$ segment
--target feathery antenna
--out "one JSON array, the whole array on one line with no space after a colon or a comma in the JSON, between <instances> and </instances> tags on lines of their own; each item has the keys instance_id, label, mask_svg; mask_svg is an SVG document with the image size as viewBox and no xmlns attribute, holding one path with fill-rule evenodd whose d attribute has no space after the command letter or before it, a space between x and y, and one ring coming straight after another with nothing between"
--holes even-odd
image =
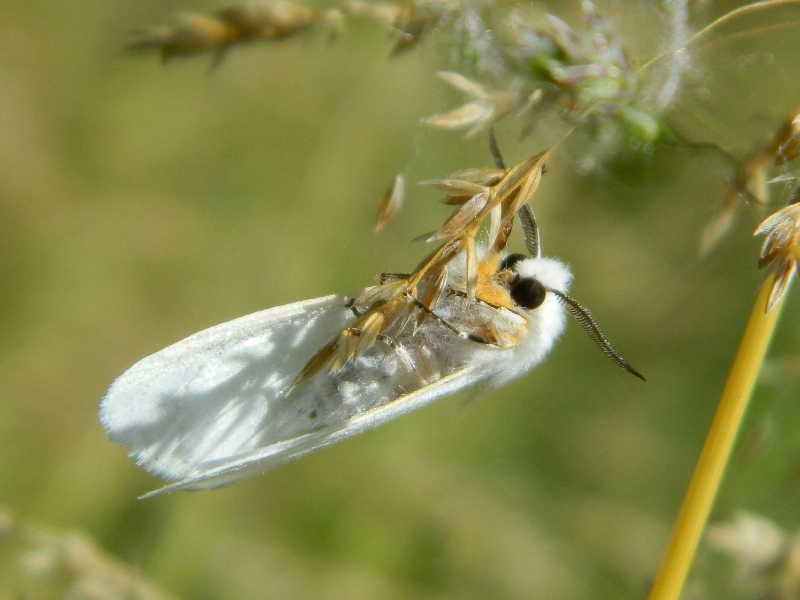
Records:
<instances>
[{"instance_id":1,"label":"feathery antenna","mask_svg":"<svg viewBox=\"0 0 800 600\"><path fill-rule=\"evenodd\" d=\"M566 307L568 311L579 323L605 354L615 363L626 371L646 382L646 378L633 368L614 348L604 334L589 310L568 295L557 290L550 289L562 302Z\"/></svg>"}]
</instances>

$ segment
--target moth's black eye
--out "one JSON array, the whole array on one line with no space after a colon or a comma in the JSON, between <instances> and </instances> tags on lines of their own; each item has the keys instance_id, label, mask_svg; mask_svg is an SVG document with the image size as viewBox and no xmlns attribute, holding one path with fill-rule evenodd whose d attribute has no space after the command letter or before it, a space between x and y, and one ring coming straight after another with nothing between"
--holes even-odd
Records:
<instances>
[{"instance_id":1,"label":"moth's black eye","mask_svg":"<svg viewBox=\"0 0 800 600\"><path fill-rule=\"evenodd\" d=\"M519 253L509 255L503 259L500 265L501 270L513 270L513 268L519 261L529 258L524 255Z\"/></svg>"},{"instance_id":2,"label":"moth's black eye","mask_svg":"<svg viewBox=\"0 0 800 600\"><path fill-rule=\"evenodd\" d=\"M523 279L519 278L510 285L510 294L515 303L519 306L530 310L539 307L544 301L546 294L546 289L538 280L531 278Z\"/></svg>"}]
</instances>

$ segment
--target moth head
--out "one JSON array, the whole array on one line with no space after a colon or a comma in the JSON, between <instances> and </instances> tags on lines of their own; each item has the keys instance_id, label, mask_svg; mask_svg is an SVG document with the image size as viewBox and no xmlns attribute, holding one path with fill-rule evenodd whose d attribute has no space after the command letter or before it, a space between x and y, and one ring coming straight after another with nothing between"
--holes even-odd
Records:
<instances>
[{"instance_id":1,"label":"moth head","mask_svg":"<svg viewBox=\"0 0 800 600\"><path fill-rule=\"evenodd\" d=\"M510 254L501 261L500 268L501 279L505 281L512 299L518 307L533 311L543 304L548 295L553 294L584 329L607 356L620 367L639 378L645 380L612 346L588 309L567 294L572 278L570 270L560 261L542 257L531 258L521 254Z\"/></svg>"},{"instance_id":2,"label":"moth head","mask_svg":"<svg viewBox=\"0 0 800 600\"><path fill-rule=\"evenodd\" d=\"M556 290L566 294L572 279L572 274L566 266L558 260L547 258L531 258L521 254L510 254L503 259L500 266L501 271L506 273L505 279L512 299L517 306L530 310L536 309L543 303L549 292Z\"/></svg>"}]
</instances>

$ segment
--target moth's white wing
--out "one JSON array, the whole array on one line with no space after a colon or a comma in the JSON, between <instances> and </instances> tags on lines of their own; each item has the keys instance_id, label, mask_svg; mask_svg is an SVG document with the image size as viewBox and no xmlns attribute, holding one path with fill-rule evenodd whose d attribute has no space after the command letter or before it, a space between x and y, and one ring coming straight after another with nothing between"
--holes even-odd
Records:
<instances>
[{"instance_id":1,"label":"moth's white wing","mask_svg":"<svg viewBox=\"0 0 800 600\"><path fill-rule=\"evenodd\" d=\"M499 310L457 294L446 294L436 306L437 315L462 331L479 331L488 326L520 335L520 345L501 349L458 336L433 317L415 330L409 326L396 334L392 348L384 342L377 342L335 374L322 370L297 387L290 387L302 367L354 319L342 296L331 296L267 310L202 331L140 361L115 381L101 405L100 418L112 440L131 447L131 453L145 469L175 483L163 490L211 488L229 484L369 429L444 396L480 382L496 387L522 374L543 359L564 327L565 310L554 295L548 294L541 306L525 317L508 310ZM546 285L565 290L571 273L562 264L550 259L531 259L527 268ZM430 383L423 385L419 375L424 372Z\"/></svg>"},{"instance_id":2,"label":"moth's white wing","mask_svg":"<svg viewBox=\"0 0 800 600\"><path fill-rule=\"evenodd\" d=\"M177 481L206 473L208 465L253 451L264 441L259 435L269 417L277 411L285 413L286 409L277 406L278 401L307 361L353 319L343 296L333 295L266 310L206 329L141 360L120 376L111 386L100 407L100 420L113 441L130 447L132 455L143 468L168 480Z\"/></svg>"},{"instance_id":3,"label":"moth's white wing","mask_svg":"<svg viewBox=\"0 0 800 600\"><path fill-rule=\"evenodd\" d=\"M199 490L219 487L260 474L269 469L319 449L374 428L443 397L468 387L483 379L472 367L466 367L460 371L423 387L415 392L403 395L388 403L352 417L337 427L328 427L264 447L247 455L221 462L217 466L208 465L208 470L202 473L146 494L142 498L178 490Z\"/></svg>"}]
</instances>

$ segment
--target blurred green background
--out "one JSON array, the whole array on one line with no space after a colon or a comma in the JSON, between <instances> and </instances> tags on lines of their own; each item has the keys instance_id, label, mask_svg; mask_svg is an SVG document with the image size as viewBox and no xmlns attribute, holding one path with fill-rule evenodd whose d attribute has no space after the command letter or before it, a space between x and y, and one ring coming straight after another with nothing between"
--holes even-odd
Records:
<instances>
[{"instance_id":1,"label":"blurred green background","mask_svg":"<svg viewBox=\"0 0 800 600\"><path fill-rule=\"evenodd\" d=\"M449 67L440 40L390 60L386 30L356 22L333 44L320 35L237 49L212 73L207 56L160 65L155 56L124 52L124 41L138 28L167 21L173 8L210 12L219 4L205 0L173 6L149 0L0 2L0 508L43 526L80 531L170 595L201 599L300 598L643 598L655 573L756 293L758 241L750 236L760 217L743 209L729 237L706 259L697 258L699 234L716 209L728 170L714 155L671 148L618 160L600 172L581 173L577 166L591 143L578 137L556 151L535 201L546 253L565 260L575 272L574 296L591 309L619 351L650 380L645 385L608 362L573 321L545 364L510 386L481 395L450 398L360 437L227 489L135 500L160 485L106 438L96 418L98 403L111 381L135 361L195 331L267 307L369 285L380 272L407 271L427 252L409 239L437 228L448 213L433 192L409 183L406 206L385 233L372 233L377 201L398 171L412 182L490 163L485 137L423 129L418 119L454 107L462 99L437 79L436 69ZM716 141L742 153L772 131L800 99L800 50L792 27L700 46L675 118L693 138ZM779 366L759 389L714 515L725 520L741 507L763 514L792 530L800 526L800 428L797 378ZM637 57L655 54L661 34L657 3L607 5ZM771 356L786 358L798 354L798 297L791 293ZM31 598L13 553L0 554L0 598ZM513 121L497 132L510 163L542 150L542 140L520 139ZM695 18L702 25L732 6L709 3Z\"/></svg>"}]
</instances>

